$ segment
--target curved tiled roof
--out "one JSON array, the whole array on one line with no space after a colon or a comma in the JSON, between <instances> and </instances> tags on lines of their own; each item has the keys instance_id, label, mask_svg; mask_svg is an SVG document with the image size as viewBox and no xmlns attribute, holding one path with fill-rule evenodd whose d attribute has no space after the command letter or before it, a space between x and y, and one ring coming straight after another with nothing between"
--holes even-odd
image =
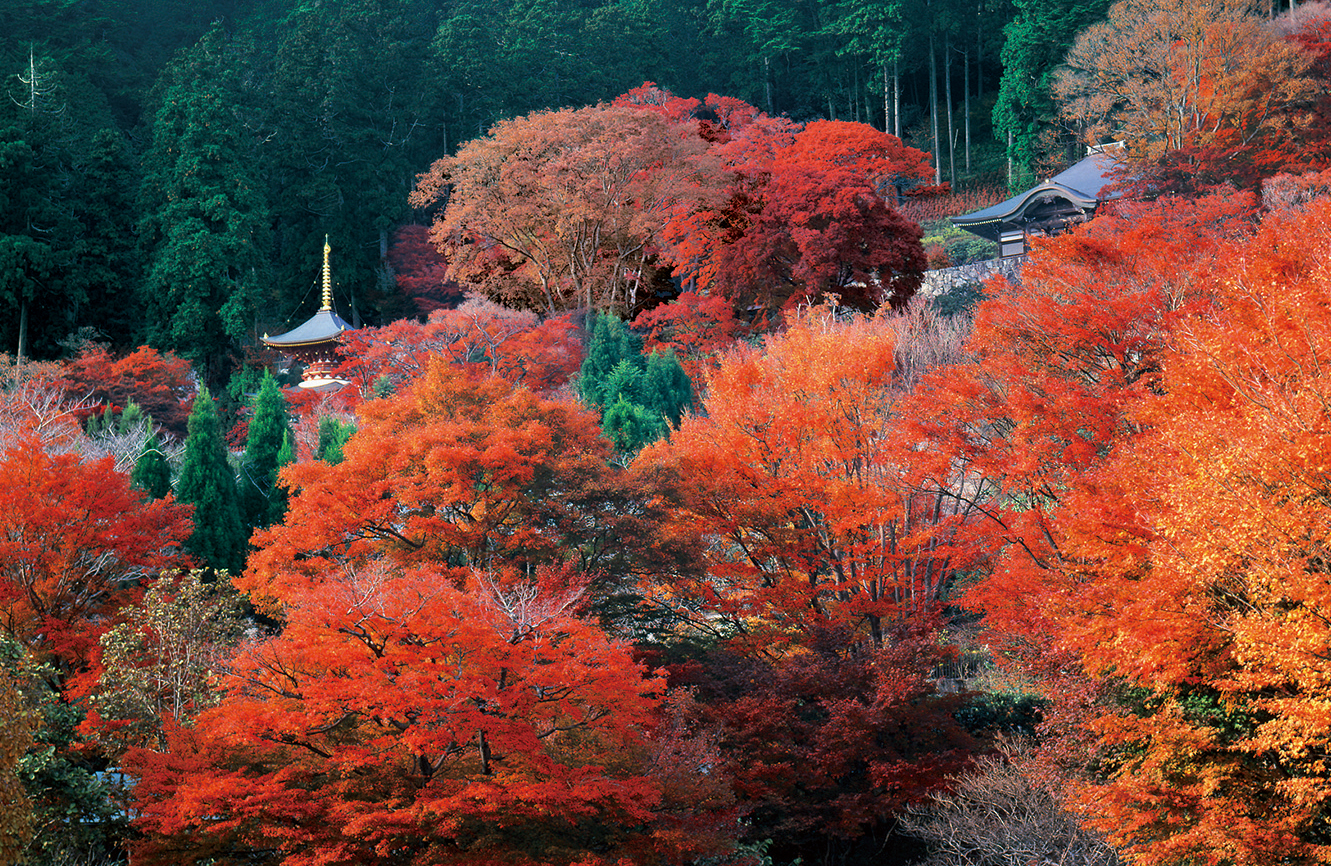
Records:
<instances>
[{"instance_id":1,"label":"curved tiled roof","mask_svg":"<svg viewBox=\"0 0 1331 866\"><path fill-rule=\"evenodd\" d=\"M330 309L321 309L299 326L282 334L270 337L265 335L263 339L264 344L274 348L291 348L312 345L316 345L330 341L344 331L352 330L352 326Z\"/></svg>"},{"instance_id":2,"label":"curved tiled roof","mask_svg":"<svg viewBox=\"0 0 1331 866\"><path fill-rule=\"evenodd\" d=\"M999 203L972 213L951 218L951 222L958 227L997 242L1004 225L1018 225L1028 211L1055 198L1063 199L1071 206L1083 212L1092 212L1103 198L1102 193L1112 180L1112 173L1118 162L1115 154L1097 151L1039 185Z\"/></svg>"}]
</instances>

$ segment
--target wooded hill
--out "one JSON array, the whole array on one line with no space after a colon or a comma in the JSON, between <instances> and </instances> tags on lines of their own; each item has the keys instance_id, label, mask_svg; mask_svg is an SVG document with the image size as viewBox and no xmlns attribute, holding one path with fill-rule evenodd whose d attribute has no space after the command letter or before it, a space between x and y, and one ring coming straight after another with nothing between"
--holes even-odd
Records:
<instances>
[{"instance_id":1,"label":"wooded hill","mask_svg":"<svg viewBox=\"0 0 1331 866\"><path fill-rule=\"evenodd\" d=\"M417 311L397 293L386 255L396 229L429 218L407 202L417 174L497 122L536 110L594 105L651 80L683 97L727 96L799 122L821 118L860 121L888 129L920 149L941 154L942 179L999 178L1005 170L1000 140L1011 130L1022 177L1063 156L1061 141L1040 139L1054 119L1048 97L1034 94L1075 33L1106 7L997 2L652 2L580 3L365 0L343 3L223 2L61 2L5 3L0 10L0 66L8 98L0 100L0 190L4 203L0 237L0 342L35 358L57 358L78 340L97 339L123 351L145 342L195 361L213 384L221 388L245 345L300 321L317 307L316 272L325 233L337 250L337 303L350 321L380 324Z\"/></svg>"}]
</instances>

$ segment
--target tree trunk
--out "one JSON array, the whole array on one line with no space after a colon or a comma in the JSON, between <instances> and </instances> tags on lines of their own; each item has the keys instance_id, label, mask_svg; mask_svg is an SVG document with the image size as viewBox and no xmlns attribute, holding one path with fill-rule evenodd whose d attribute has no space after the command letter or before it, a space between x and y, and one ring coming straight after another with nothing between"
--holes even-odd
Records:
<instances>
[{"instance_id":1,"label":"tree trunk","mask_svg":"<svg viewBox=\"0 0 1331 866\"><path fill-rule=\"evenodd\" d=\"M1010 188L1013 182L1013 133L1009 128L1007 136L1007 180Z\"/></svg>"},{"instance_id":2,"label":"tree trunk","mask_svg":"<svg viewBox=\"0 0 1331 866\"><path fill-rule=\"evenodd\" d=\"M968 177L971 172L971 120L969 74L969 51L967 47L963 52L963 89L965 144L965 170Z\"/></svg>"},{"instance_id":3,"label":"tree trunk","mask_svg":"<svg viewBox=\"0 0 1331 866\"><path fill-rule=\"evenodd\" d=\"M892 121L890 79L886 62L881 64L882 80L884 90L883 97L884 119L884 132L892 135Z\"/></svg>"},{"instance_id":4,"label":"tree trunk","mask_svg":"<svg viewBox=\"0 0 1331 866\"><path fill-rule=\"evenodd\" d=\"M764 91L766 107L766 111L769 116L774 115L772 89L770 70L770 58L764 56L763 61Z\"/></svg>"},{"instance_id":5,"label":"tree trunk","mask_svg":"<svg viewBox=\"0 0 1331 866\"><path fill-rule=\"evenodd\" d=\"M950 72L952 59L950 40L950 34L944 38L944 79L945 101L947 120L947 132L949 163L949 181L954 187L956 183L955 166L955 144L954 117L951 76Z\"/></svg>"},{"instance_id":6,"label":"tree trunk","mask_svg":"<svg viewBox=\"0 0 1331 866\"><path fill-rule=\"evenodd\" d=\"M929 37L929 98L931 113L933 150L934 156L934 185L941 184L941 158L939 116L935 39L931 30Z\"/></svg>"},{"instance_id":7,"label":"tree trunk","mask_svg":"<svg viewBox=\"0 0 1331 866\"><path fill-rule=\"evenodd\" d=\"M983 26L982 7L977 4L976 25L976 53L977 57L976 78L976 91L977 99L983 95L983 80L982 76L983 58Z\"/></svg>"},{"instance_id":8,"label":"tree trunk","mask_svg":"<svg viewBox=\"0 0 1331 866\"><path fill-rule=\"evenodd\" d=\"M899 140L902 134L900 110L900 85L899 64L899 60L893 60L893 108L894 134Z\"/></svg>"},{"instance_id":9,"label":"tree trunk","mask_svg":"<svg viewBox=\"0 0 1331 866\"><path fill-rule=\"evenodd\" d=\"M28 300L25 298L20 301L20 313L16 359L16 367L21 367L26 353L28 318Z\"/></svg>"}]
</instances>

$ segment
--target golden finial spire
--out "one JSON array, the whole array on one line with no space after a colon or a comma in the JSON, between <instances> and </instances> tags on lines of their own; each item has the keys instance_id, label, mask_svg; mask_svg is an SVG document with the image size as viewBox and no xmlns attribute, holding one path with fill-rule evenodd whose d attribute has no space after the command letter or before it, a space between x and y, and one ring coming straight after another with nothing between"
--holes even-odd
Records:
<instances>
[{"instance_id":1,"label":"golden finial spire","mask_svg":"<svg viewBox=\"0 0 1331 866\"><path fill-rule=\"evenodd\" d=\"M326 235L323 251L324 256L323 260L322 281L322 304L321 311L332 311L332 301L330 267L330 256L331 248L328 241L328 235Z\"/></svg>"}]
</instances>

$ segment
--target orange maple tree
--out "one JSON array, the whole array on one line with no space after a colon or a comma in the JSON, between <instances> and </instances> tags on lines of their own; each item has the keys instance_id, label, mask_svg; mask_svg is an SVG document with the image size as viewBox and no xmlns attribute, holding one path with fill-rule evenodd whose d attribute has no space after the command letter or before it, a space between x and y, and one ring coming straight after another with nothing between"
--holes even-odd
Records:
<instances>
[{"instance_id":1,"label":"orange maple tree","mask_svg":"<svg viewBox=\"0 0 1331 866\"><path fill-rule=\"evenodd\" d=\"M662 683L646 676L626 646L577 613L583 590L572 573L541 568L527 574L440 571L428 566L400 567L380 558L346 566L318 583L283 594L284 633L248 646L231 664L223 704L174 733L171 752L132 754L144 840L136 852L136 863L176 863L198 857L244 858L248 853L277 852L289 864L562 864L667 863L720 847L704 821L662 822L663 788L652 776L649 731L654 727Z\"/></svg>"},{"instance_id":2,"label":"orange maple tree","mask_svg":"<svg viewBox=\"0 0 1331 866\"><path fill-rule=\"evenodd\" d=\"M707 544L708 574L688 590L705 599L711 616L723 615L753 645L774 653L817 628L845 625L881 645L888 622L929 609L951 571L948 531L963 519L964 503L946 493L927 494L903 483L897 456L886 442L886 428L900 394L893 388L893 332L886 318L838 319L833 309L818 306L758 348L735 348L709 377L703 411L684 420L678 431L643 454L644 471L666 464L682 476L683 522L716 542Z\"/></svg>"},{"instance_id":3,"label":"orange maple tree","mask_svg":"<svg viewBox=\"0 0 1331 866\"><path fill-rule=\"evenodd\" d=\"M675 118L687 110L729 176L724 199L673 214L661 234L677 275L696 290L721 294L742 310L755 305L771 311L836 295L842 303L866 310L886 303L899 308L917 290L925 262L918 227L891 207L901 188L930 176L926 154L864 124L821 120L802 127L782 118L772 118L737 100L710 95L704 104L660 95L653 89L626 94L628 104Z\"/></svg>"},{"instance_id":4,"label":"orange maple tree","mask_svg":"<svg viewBox=\"0 0 1331 866\"><path fill-rule=\"evenodd\" d=\"M936 639L938 603L954 569L964 566L950 542L967 516L965 502L949 492L916 490L905 479L888 428L900 394L894 383L893 323L884 317L847 319L829 307L818 307L798 317L761 347L738 347L708 377L707 396L699 415L687 417L669 439L645 449L633 466L646 477L679 481L659 488L677 504L669 532L691 539L704 556L704 571L678 575L661 593L688 623L684 634L710 633L718 648L697 661L672 668L676 681L697 685L705 714L725 730L727 764L759 834L774 834L783 857L826 847L848 857L857 839L885 840L894 814L960 766L974 744L952 717L949 700L936 694L929 673L947 652Z\"/></svg>"},{"instance_id":5,"label":"orange maple tree","mask_svg":"<svg viewBox=\"0 0 1331 866\"><path fill-rule=\"evenodd\" d=\"M1319 84L1309 72L1312 55L1281 33L1262 9L1247 0L1120 0L1109 7L1107 19L1080 33L1054 83L1066 117L1076 123L1090 143L1125 139L1132 162L1132 171L1138 188L1177 192L1206 188L1230 181L1253 187L1261 178L1308 162L1306 129Z\"/></svg>"}]
</instances>

